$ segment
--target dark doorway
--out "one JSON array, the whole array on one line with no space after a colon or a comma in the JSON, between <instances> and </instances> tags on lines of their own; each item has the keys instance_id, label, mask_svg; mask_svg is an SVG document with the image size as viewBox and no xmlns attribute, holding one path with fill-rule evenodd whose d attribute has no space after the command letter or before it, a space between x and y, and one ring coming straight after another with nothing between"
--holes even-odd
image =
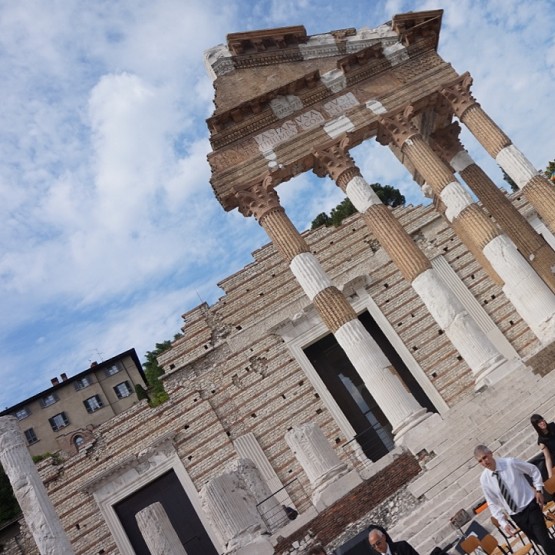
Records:
<instances>
[{"instance_id":1,"label":"dark doorway","mask_svg":"<svg viewBox=\"0 0 555 555\"><path fill-rule=\"evenodd\" d=\"M373 461L380 459L394 447L391 425L369 392L358 374L332 334L331 333L303 350L324 383L355 430L355 437L367 457ZM436 412L435 407L370 314L366 311L359 316L360 320L389 360L408 389L420 404L432 412Z\"/></svg>"},{"instance_id":2,"label":"dark doorway","mask_svg":"<svg viewBox=\"0 0 555 555\"><path fill-rule=\"evenodd\" d=\"M138 527L135 517L136 513L153 503L158 501L162 504L188 555L217 555L217 552L174 471L169 471L123 500L114 505L114 509L126 533L133 548L135 555L151 555Z\"/></svg>"}]
</instances>

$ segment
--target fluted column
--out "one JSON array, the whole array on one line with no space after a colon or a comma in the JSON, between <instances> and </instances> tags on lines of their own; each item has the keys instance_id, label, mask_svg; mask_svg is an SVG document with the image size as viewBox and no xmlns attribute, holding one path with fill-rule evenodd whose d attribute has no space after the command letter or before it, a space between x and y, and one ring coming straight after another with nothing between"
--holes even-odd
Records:
<instances>
[{"instance_id":1,"label":"fluted column","mask_svg":"<svg viewBox=\"0 0 555 555\"><path fill-rule=\"evenodd\" d=\"M139 528L151 555L187 555L186 551L170 521L161 503L155 502L137 513L135 517Z\"/></svg>"},{"instance_id":2,"label":"fluted column","mask_svg":"<svg viewBox=\"0 0 555 555\"><path fill-rule=\"evenodd\" d=\"M257 502L253 492L249 488L240 469L231 464L221 474L210 479L201 489L200 496L203 508L217 533L226 547L225 553L273 553L273 549L264 535L268 533L268 529L257 509Z\"/></svg>"},{"instance_id":3,"label":"fluted column","mask_svg":"<svg viewBox=\"0 0 555 555\"><path fill-rule=\"evenodd\" d=\"M10 482L25 519L41 555L75 555L62 525L49 498L45 487L25 443L23 435L19 429L16 419L12 416L2 416L0 420L0 461Z\"/></svg>"},{"instance_id":4,"label":"fluted column","mask_svg":"<svg viewBox=\"0 0 555 555\"><path fill-rule=\"evenodd\" d=\"M398 437L427 416L426 411L405 388L392 365L360 321L346 298L330 280L309 248L301 234L297 231L281 206L273 185L272 179L269 175L266 179L236 193L241 213L246 216L253 215L268 234L277 249L288 263L293 274L319 313L324 323L333 334L392 426L394 434Z\"/></svg>"},{"instance_id":5,"label":"fluted column","mask_svg":"<svg viewBox=\"0 0 555 555\"><path fill-rule=\"evenodd\" d=\"M526 219L516 208L502 191L498 188L484 171L475 162L466 151L459 140L460 126L456 121L448 126L434 133L430 144L443 160L447 163L459 174L483 205L495 219L502 229L515 244L519 250L552 291L555 291L555 276L553 272L555 265L555 252L540 234L536 232Z\"/></svg>"},{"instance_id":6,"label":"fluted column","mask_svg":"<svg viewBox=\"0 0 555 555\"><path fill-rule=\"evenodd\" d=\"M297 459L303 468L313 488L317 489L345 473L347 470L347 465L341 461L333 448L329 443L320 428L314 422L308 422L298 426L295 426L285 434L285 439Z\"/></svg>"},{"instance_id":7,"label":"fluted column","mask_svg":"<svg viewBox=\"0 0 555 555\"><path fill-rule=\"evenodd\" d=\"M367 226L389 255L404 277L413 287L435 320L467 363L473 374L477 388L493 380L493 372L497 371L496 376L504 374L505 366L508 362L497 350L465 309L462 304L437 274L426 257L392 213L388 207L384 205L368 183L363 178L347 150L349 142L345 139L315 153L318 164L315 170L318 175L328 173L335 182L347 195L357 210L364 215Z\"/></svg>"},{"instance_id":8,"label":"fluted column","mask_svg":"<svg viewBox=\"0 0 555 555\"><path fill-rule=\"evenodd\" d=\"M311 484L312 490L311 500L314 506L319 510L323 510L331 505L362 482L360 476L355 472L350 472L346 464L340 460L336 452L330 444L317 424L313 422L307 422L299 426L295 426L285 434L285 440L301 465Z\"/></svg>"},{"instance_id":9,"label":"fluted column","mask_svg":"<svg viewBox=\"0 0 555 555\"><path fill-rule=\"evenodd\" d=\"M408 105L405 109L381 117L379 139L382 144L395 143L432 188L434 195L441 199L445 217L452 223L455 230L459 227L465 229L468 235L472 235L493 268L504 282L503 291L521 316L542 343L549 344L555 337L555 297L547 286L533 270L518 251L512 241L506 237L478 206L431 147L423 138L410 121L414 114L412 107Z\"/></svg>"},{"instance_id":10,"label":"fluted column","mask_svg":"<svg viewBox=\"0 0 555 555\"><path fill-rule=\"evenodd\" d=\"M471 132L502 169L507 173L522 191L526 198L538 213L552 232L555 232L555 188L542 172L538 171L519 149L515 146L509 138L488 115L470 93L472 78L469 73L465 73L454 81L443 88L441 93L450 103L456 115Z\"/></svg>"}]
</instances>

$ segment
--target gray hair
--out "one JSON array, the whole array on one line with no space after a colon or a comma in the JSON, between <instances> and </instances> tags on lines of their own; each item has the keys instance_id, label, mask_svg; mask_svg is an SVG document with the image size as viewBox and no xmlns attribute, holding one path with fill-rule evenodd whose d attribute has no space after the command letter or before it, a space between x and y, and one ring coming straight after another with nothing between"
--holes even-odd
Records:
<instances>
[{"instance_id":1,"label":"gray hair","mask_svg":"<svg viewBox=\"0 0 555 555\"><path fill-rule=\"evenodd\" d=\"M475 458L481 458L479 457L485 454L492 453L491 449L489 449L486 445L480 444L474 448L474 452L473 453Z\"/></svg>"},{"instance_id":2,"label":"gray hair","mask_svg":"<svg viewBox=\"0 0 555 555\"><path fill-rule=\"evenodd\" d=\"M385 537L385 533L383 533L380 529L376 528L371 528L368 533L368 537L369 539L371 535L375 533L376 534L381 538L381 537Z\"/></svg>"}]
</instances>

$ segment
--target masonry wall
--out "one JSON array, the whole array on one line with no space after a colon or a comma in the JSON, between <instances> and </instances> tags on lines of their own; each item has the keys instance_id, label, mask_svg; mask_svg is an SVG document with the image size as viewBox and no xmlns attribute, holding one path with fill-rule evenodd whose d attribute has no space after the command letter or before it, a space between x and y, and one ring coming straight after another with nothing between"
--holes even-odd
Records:
<instances>
[{"instance_id":1,"label":"masonry wall","mask_svg":"<svg viewBox=\"0 0 555 555\"><path fill-rule=\"evenodd\" d=\"M185 314L184 334L160 360L166 370L164 383L171 400L153 409L144 400L94 430L94 439L82 447L78 454L55 466L50 458L40 463L40 471L77 555L118 552L115 542L92 494L97 484L116 480L126 468L135 468L140 475L142 454L167 435L197 491L212 477L221 472L228 461L237 457L232 440L248 432L252 432L300 512L310 507L310 483L282 437L293 425L316 421L343 460L352 465L353 458L345 436L277 331L280 324L309 309L309 303L270 244L254 252L254 262L220 284L226 293L212 307L204 304ZM342 287L363 276L366 280L366 289L444 399L452 406L471 395L474 387L468 369L377 243L358 216L351 217L339 228L322 228L305 234L307 242L335 281ZM444 256L524 359L538 350L538 343L504 297L500 287L489 278L431 206L396 208L395 213L429 256ZM387 491L379 486L366 485L362 490L376 502ZM403 485L387 474L387 481L394 489ZM419 468L409 461L408 480Z\"/></svg>"}]
</instances>

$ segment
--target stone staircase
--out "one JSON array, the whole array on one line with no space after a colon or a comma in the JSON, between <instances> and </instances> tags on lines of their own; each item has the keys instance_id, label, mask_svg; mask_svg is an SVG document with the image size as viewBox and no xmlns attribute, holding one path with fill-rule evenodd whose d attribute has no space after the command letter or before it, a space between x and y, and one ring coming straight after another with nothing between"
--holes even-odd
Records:
<instances>
[{"instance_id":1,"label":"stone staircase","mask_svg":"<svg viewBox=\"0 0 555 555\"><path fill-rule=\"evenodd\" d=\"M473 449L479 442L489 446L497 456L510 456L527 459L539 454L535 433L529 422L530 415L537 412L549 420L555 419L555 371L540 377L528 371L520 370L512 374L509 379L489 387L454 407L441 418L437 414L430 418L413 433L404 438L403 443L414 453L425 453L428 459L424 466L424 472L408 485L409 492L421 501L417 513L401 519L388 531L395 540L405 539L410 542L421 555L427 555L435 546L443 546L455 539L458 533L451 525L449 520L459 509L466 509L473 518L490 531L494 531L488 509L476 517L471 509L484 499L478 480L482 469L474 460Z\"/></svg>"}]
</instances>

